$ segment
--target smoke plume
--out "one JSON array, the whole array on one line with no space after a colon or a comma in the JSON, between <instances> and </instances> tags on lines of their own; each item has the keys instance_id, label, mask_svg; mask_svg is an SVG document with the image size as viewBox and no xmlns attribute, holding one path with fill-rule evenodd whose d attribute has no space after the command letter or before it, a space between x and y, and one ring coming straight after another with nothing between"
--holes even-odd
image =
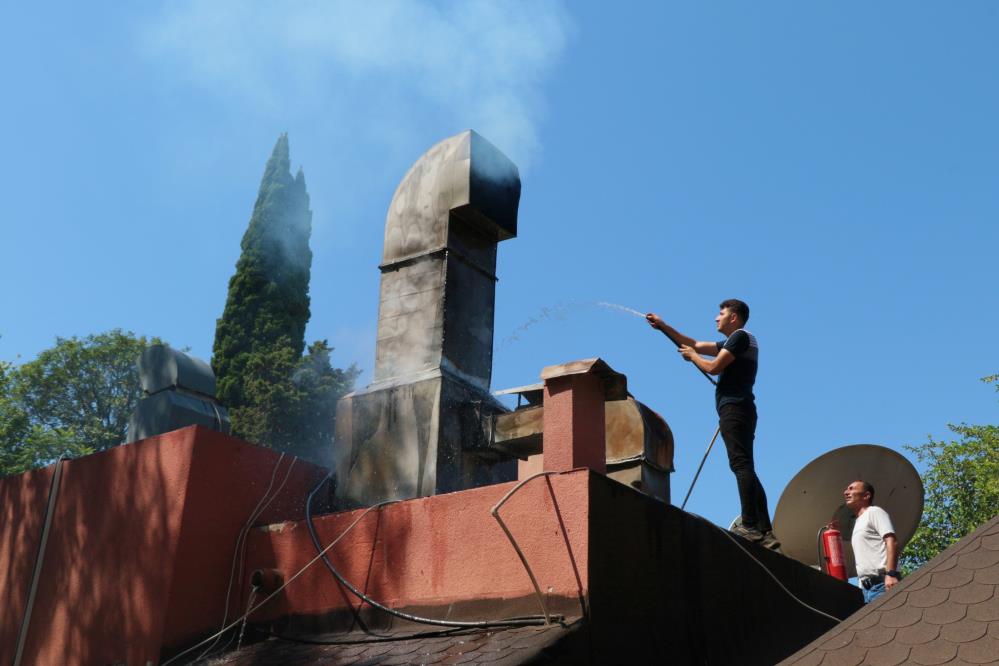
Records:
<instances>
[{"instance_id":1,"label":"smoke plume","mask_svg":"<svg viewBox=\"0 0 999 666\"><path fill-rule=\"evenodd\" d=\"M348 115L378 119L389 143L417 116L449 118L455 131L474 127L524 168L539 148L537 125L544 111L539 86L565 48L571 22L559 1L493 3L405 0L370 2L244 2L240 0L182 1L167 3L158 17L143 29L141 43L146 54L176 74L259 113L269 109L275 117L307 106L335 121Z\"/></svg>"}]
</instances>

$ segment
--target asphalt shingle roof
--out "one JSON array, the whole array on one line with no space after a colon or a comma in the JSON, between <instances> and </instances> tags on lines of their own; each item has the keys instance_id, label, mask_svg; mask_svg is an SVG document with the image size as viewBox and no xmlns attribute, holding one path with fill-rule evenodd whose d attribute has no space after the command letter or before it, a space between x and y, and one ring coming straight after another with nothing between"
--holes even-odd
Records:
<instances>
[{"instance_id":1,"label":"asphalt shingle roof","mask_svg":"<svg viewBox=\"0 0 999 666\"><path fill-rule=\"evenodd\" d=\"M297 643L271 638L211 661L212 665L249 664L256 666L270 665L353 664L360 666L422 665L487 664L494 666L557 663L564 661L566 650L563 643L581 628L581 621L567 626L560 625L501 628L432 637L341 645L321 645ZM340 640L359 637L340 634L325 637Z\"/></svg>"},{"instance_id":2,"label":"asphalt shingle roof","mask_svg":"<svg viewBox=\"0 0 999 666\"><path fill-rule=\"evenodd\" d=\"M943 552L897 586L783 662L800 666L852 665L891 666L904 663L926 665L999 664L999 515Z\"/></svg>"}]
</instances>

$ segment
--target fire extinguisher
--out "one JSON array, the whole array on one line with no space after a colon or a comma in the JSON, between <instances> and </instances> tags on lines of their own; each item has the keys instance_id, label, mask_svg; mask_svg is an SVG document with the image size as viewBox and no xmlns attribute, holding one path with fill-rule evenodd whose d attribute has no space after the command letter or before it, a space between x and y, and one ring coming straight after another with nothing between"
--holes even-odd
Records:
<instances>
[{"instance_id":1,"label":"fire extinguisher","mask_svg":"<svg viewBox=\"0 0 999 666\"><path fill-rule=\"evenodd\" d=\"M845 563L842 540L840 531L830 526L827 526L820 529L821 543L822 547L821 558L825 565L825 570L828 575L832 576L844 581L848 580Z\"/></svg>"}]
</instances>

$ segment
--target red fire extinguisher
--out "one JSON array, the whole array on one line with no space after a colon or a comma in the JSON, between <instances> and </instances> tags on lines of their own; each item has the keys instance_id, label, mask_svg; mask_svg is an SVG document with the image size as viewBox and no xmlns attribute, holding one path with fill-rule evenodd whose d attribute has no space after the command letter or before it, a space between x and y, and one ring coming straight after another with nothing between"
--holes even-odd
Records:
<instances>
[{"instance_id":1,"label":"red fire extinguisher","mask_svg":"<svg viewBox=\"0 0 999 666\"><path fill-rule=\"evenodd\" d=\"M826 573L832 576L844 581L848 580L846 569L841 536L841 532L833 527L827 526L822 529L822 554L825 565Z\"/></svg>"}]
</instances>

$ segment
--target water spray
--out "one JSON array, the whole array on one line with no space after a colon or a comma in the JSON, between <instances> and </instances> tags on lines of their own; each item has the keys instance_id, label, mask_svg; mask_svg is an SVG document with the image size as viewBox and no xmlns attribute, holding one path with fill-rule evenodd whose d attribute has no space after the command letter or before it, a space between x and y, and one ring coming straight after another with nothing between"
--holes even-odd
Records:
<instances>
[{"instance_id":1,"label":"water spray","mask_svg":"<svg viewBox=\"0 0 999 666\"><path fill-rule=\"evenodd\" d=\"M600 301L593 303L597 306L624 312L644 319L646 315L634 309L618 304Z\"/></svg>"},{"instance_id":2,"label":"water spray","mask_svg":"<svg viewBox=\"0 0 999 666\"><path fill-rule=\"evenodd\" d=\"M552 319L564 319L571 308L594 306L617 311L644 319L646 319L646 314L635 309L619 304L603 301L572 301L566 304L560 303L553 306L544 306L537 315L531 317L523 324L518 327L498 345L498 349L503 349L511 343L520 340L519 334L524 332L536 325ZM714 385L718 384L708 373L698 368L703 376ZM667 336L679 350L680 344L671 337Z\"/></svg>"},{"instance_id":3,"label":"water spray","mask_svg":"<svg viewBox=\"0 0 999 666\"><path fill-rule=\"evenodd\" d=\"M606 302L595 302L594 305L627 313L641 318L646 320L646 314L642 313L637 310L618 304ZM718 383L709 375L704 371L699 368L698 369L705 378L714 385ZM669 335L665 336L670 339L676 346L679 349L681 345L671 337Z\"/></svg>"},{"instance_id":4,"label":"water spray","mask_svg":"<svg viewBox=\"0 0 999 666\"><path fill-rule=\"evenodd\" d=\"M705 463L720 432L720 425L715 431L712 437L705 453L698 467L694 477L681 506L681 510L684 510ZM645 319L647 316L638 311L628 307L612 303L602 302L597 302L596 305L625 312ZM717 386L717 382L701 369L697 368L712 384ZM670 336L666 335L676 346L679 349L681 345Z\"/></svg>"},{"instance_id":5,"label":"water spray","mask_svg":"<svg viewBox=\"0 0 999 666\"><path fill-rule=\"evenodd\" d=\"M537 324L553 318L563 319L570 307L589 306L594 306L617 311L640 318L647 321L646 314L635 309L620 304L603 301L592 301L588 302L571 302L567 305L562 303L549 307L544 307L536 317L532 317L518 328L499 345L501 349L511 342L519 340L518 333L522 333ZM680 509L684 509L706 461L720 432L720 426L714 433L692 481ZM703 369L697 368L708 381L717 387L717 382L707 373ZM669 335L665 336L679 349L681 345Z\"/></svg>"}]
</instances>

